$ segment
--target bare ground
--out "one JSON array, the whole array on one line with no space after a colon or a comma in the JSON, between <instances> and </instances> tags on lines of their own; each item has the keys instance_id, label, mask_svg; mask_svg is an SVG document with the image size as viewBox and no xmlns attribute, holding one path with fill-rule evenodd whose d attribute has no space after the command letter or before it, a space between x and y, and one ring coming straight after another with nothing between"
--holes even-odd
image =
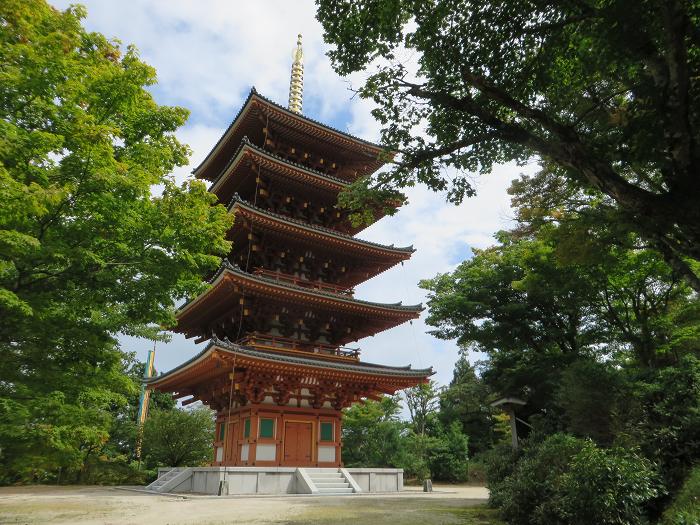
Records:
<instances>
[{"instance_id":1,"label":"bare ground","mask_svg":"<svg viewBox=\"0 0 700 525\"><path fill-rule=\"evenodd\" d=\"M234 496L222 498L190 495L183 497L160 496L108 487L68 487L36 486L0 488L0 524L34 524L47 523L88 525L101 524L198 524L205 525L224 524L345 525L408 525L429 523L433 525L465 524L470 525L495 525L501 523L496 519L493 511L485 507L488 492L482 487L436 485L434 493L426 494L411 488L399 494L343 496L339 497L299 496Z\"/></svg>"}]
</instances>

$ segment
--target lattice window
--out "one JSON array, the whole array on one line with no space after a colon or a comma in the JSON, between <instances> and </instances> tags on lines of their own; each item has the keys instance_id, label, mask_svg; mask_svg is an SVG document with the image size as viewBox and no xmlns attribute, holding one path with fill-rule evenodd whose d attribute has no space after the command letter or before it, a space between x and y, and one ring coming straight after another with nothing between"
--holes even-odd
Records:
<instances>
[{"instance_id":1,"label":"lattice window","mask_svg":"<svg viewBox=\"0 0 700 525\"><path fill-rule=\"evenodd\" d=\"M320 422L320 437L321 441L334 441L333 422Z\"/></svg>"}]
</instances>

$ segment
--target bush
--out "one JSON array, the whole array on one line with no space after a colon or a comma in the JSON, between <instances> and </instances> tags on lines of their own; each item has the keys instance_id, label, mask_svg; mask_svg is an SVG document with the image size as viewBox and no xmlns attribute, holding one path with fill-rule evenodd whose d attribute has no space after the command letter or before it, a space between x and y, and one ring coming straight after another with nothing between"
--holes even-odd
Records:
<instances>
[{"instance_id":1,"label":"bush","mask_svg":"<svg viewBox=\"0 0 700 525\"><path fill-rule=\"evenodd\" d=\"M428 462L433 479L452 482L461 482L466 481L468 474L468 437L462 432L460 423L455 420L447 429L434 439L428 451Z\"/></svg>"},{"instance_id":2,"label":"bush","mask_svg":"<svg viewBox=\"0 0 700 525\"><path fill-rule=\"evenodd\" d=\"M642 523L646 504L659 494L657 478L651 463L634 452L618 449L601 449L591 441L564 434L555 434L541 442L531 443L524 450L512 473L494 484L488 481L492 491L491 502L501 507L502 516L513 525L604 525L608 524L627 525Z\"/></svg>"},{"instance_id":3,"label":"bush","mask_svg":"<svg viewBox=\"0 0 700 525\"><path fill-rule=\"evenodd\" d=\"M692 470L690 475L668 509L664 513L662 521L662 525L696 525L700 523L700 464Z\"/></svg>"},{"instance_id":4,"label":"bush","mask_svg":"<svg viewBox=\"0 0 700 525\"><path fill-rule=\"evenodd\" d=\"M121 458L113 459L100 458L100 459L89 463L87 466L87 471L84 481L86 484L107 485L146 485L152 481L157 477L155 470L148 470L143 467L140 469L136 462L128 463Z\"/></svg>"},{"instance_id":5,"label":"bush","mask_svg":"<svg viewBox=\"0 0 700 525\"><path fill-rule=\"evenodd\" d=\"M400 468L404 469L404 476L410 480L415 480L419 485L423 480L431 478L431 473L428 458L429 452L434 445L435 438L428 436L422 436L409 431L401 440L400 449L396 457L396 465Z\"/></svg>"},{"instance_id":6,"label":"bush","mask_svg":"<svg viewBox=\"0 0 700 525\"><path fill-rule=\"evenodd\" d=\"M629 441L638 444L645 456L651 459L658 465L663 476L665 485L672 493L678 490L688 475L692 466L700 460L700 360L692 356L688 355L683 357L675 367L668 367L649 374L636 382L634 397L636 402L642 408L642 415L633 418L628 424Z\"/></svg>"},{"instance_id":7,"label":"bush","mask_svg":"<svg viewBox=\"0 0 700 525\"><path fill-rule=\"evenodd\" d=\"M470 483L482 485L486 484L487 480L487 466L485 460L484 454L482 453L469 460L468 465L468 472L467 481Z\"/></svg>"},{"instance_id":8,"label":"bush","mask_svg":"<svg viewBox=\"0 0 700 525\"><path fill-rule=\"evenodd\" d=\"M518 453L514 452L511 446L501 443L483 454L487 484L490 490L489 504L494 507L500 507L503 503L502 497L504 494L502 490L502 486L508 478L514 471L518 457Z\"/></svg>"},{"instance_id":9,"label":"bush","mask_svg":"<svg viewBox=\"0 0 700 525\"><path fill-rule=\"evenodd\" d=\"M645 519L645 505L659 495L659 482L652 463L635 452L622 449L600 449L592 441L586 441L582 450L574 456L567 471L560 480L561 484L558 491L561 495L558 502L554 502L550 511L543 505L543 523L548 523L546 515L559 516L572 525L609 524L633 524L642 523Z\"/></svg>"},{"instance_id":10,"label":"bush","mask_svg":"<svg viewBox=\"0 0 700 525\"><path fill-rule=\"evenodd\" d=\"M515 524L525 524L536 523L540 524L567 523L563 521L552 521L542 507L553 499L557 499L560 478L568 470L573 457L582 450L585 444L584 440L563 434L555 434L542 442L534 443L524 448L523 455L516 464L512 474L507 476L502 482L492 489L494 502L500 506L502 514L506 520Z\"/></svg>"}]
</instances>

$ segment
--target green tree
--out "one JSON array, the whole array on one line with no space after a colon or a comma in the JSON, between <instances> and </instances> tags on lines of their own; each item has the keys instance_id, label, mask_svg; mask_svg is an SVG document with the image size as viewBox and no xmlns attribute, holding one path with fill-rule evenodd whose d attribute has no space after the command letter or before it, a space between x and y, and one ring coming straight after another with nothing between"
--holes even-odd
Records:
<instances>
[{"instance_id":1,"label":"green tree","mask_svg":"<svg viewBox=\"0 0 700 525\"><path fill-rule=\"evenodd\" d=\"M517 240L506 234L501 234L502 244L485 250L475 250L475 257L461 264L452 274L440 275L431 280L421 282L421 287L428 289L429 324L437 327L432 333L440 338L457 339L459 346L485 352L490 360L483 372L484 379L499 394L527 398L529 410L536 411L550 405L560 371L577 359L591 351L593 344L600 342L601 331L593 324L595 312L586 298L592 295L590 284L573 268L559 268L550 246L541 241Z\"/></svg>"},{"instance_id":2,"label":"green tree","mask_svg":"<svg viewBox=\"0 0 700 525\"><path fill-rule=\"evenodd\" d=\"M398 396L386 396L378 401L367 400L363 403L357 404L345 410L342 431L342 452L343 462L350 467L401 467L405 450L405 424L399 420L400 404Z\"/></svg>"},{"instance_id":3,"label":"green tree","mask_svg":"<svg viewBox=\"0 0 700 525\"><path fill-rule=\"evenodd\" d=\"M460 422L455 420L445 427L441 425L428 451L428 463L432 478L443 481L456 482L462 482L466 480L468 475L469 455L469 437L463 433Z\"/></svg>"},{"instance_id":4,"label":"green tree","mask_svg":"<svg viewBox=\"0 0 700 525\"><path fill-rule=\"evenodd\" d=\"M476 373L474 368L467 359L465 353L461 353L456 363L452 381L440 394L440 403L438 418L444 427L448 427L454 422L459 422L462 431L468 438L469 451L471 456L488 450L494 442L494 423L489 405L490 391L488 385Z\"/></svg>"},{"instance_id":5,"label":"green tree","mask_svg":"<svg viewBox=\"0 0 700 525\"><path fill-rule=\"evenodd\" d=\"M529 401L529 411L551 406L563 371L579 360L615 359L654 369L677 361L680 356L697 348L700 322L697 299L655 252L619 244L603 245L596 239L578 238L580 257L561 256L569 244L563 241L574 228L571 223L545 225L528 237L512 233L499 233L499 245L483 250L476 250L473 258L461 264L455 271L421 283L429 292L429 323L437 328L432 332L440 338L456 338L461 346L486 352L490 358L482 376L500 394L524 397Z\"/></svg>"},{"instance_id":6,"label":"green tree","mask_svg":"<svg viewBox=\"0 0 700 525\"><path fill-rule=\"evenodd\" d=\"M698 3L675 0L635 1L631 0L560 2L548 1L502 0L485 3L477 0L417 1L317 0L318 12L335 70L344 74L374 67L373 60L383 57L359 91L362 97L372 99L379 106L373 113L382 126L383 144L399 152L394 169L357 182L354 192L345 195L344 204L366 214L378 205L390 213L402 199L400 189L422 182L455 202L475 193L467 172L489 173L494 164L509 161L524 162L534 157L542 158L574 184L610 199L630 227L660 250L678 274L700 292L700 279L688 257L700 261L700 179L696 176L700 155L696 139L700 125L699 95L700 45L697 29ZM416 68L407 65L406 55L416 59Z\"/></svg>"},{"instance_id":7,"label":"green tree","mask_svg":"<svg viewBox=\"0 0 700 525\"><path fill-rule=\"evenodd\" d=\"M404 390L403 394L409 413L414 432L421 435L424 435L429 422L435 415L439 406L439 393L437 389L437 383L431 380L427 383L421 384Z\"/></svg>"},{"instance_id":8,"label":"green tree","mask_svg":"<svg viewBox=\"0 0 700 525\"><path fill-rule=\"evenodd\" d=\"M138 429L137 416L140 398L140 389L133 391L126 399L126 405L119 407L114 411L112 424L109 434L109 438L105 448L106 455L111 458L120 458L127 464L137 461L136 450L136 445ZM135 353L124 353L123 366L124 372L136 385L142 381L146 363L136 360ZM171 394L153 390L150 395L149 410L165 412L177 409L177 405ZM158 375L156 370L153 375Z\"/></svg>"},{"instance_id":9,"label":"green tree","mask_svg":"<svg viewBox=\"0 0 700 525\"><path fill-rule=\"evenodd\" d=\"M671 493L678 489L692 467L700 462L700 358L686 354L676 366L650 371L631 371L629 381L630 385L628 397L629 404L625 406L625 417L621 418L623 426L620 432L619 441L626 445L639 446L642 452L659 466L666 486ZM700 355L700 345L696 351Z\"/></svg>"},{"instance_id":10,"label":"green tree","mask_svg":"<svg viewBox=\"0 0 700 525\"><path fill-rule=\"evenodd\" d=\"M112 414L127 406L127 398L136 394L139 386L125 374L117 334L156 337L160 327L173 324L173 302L203 290L202 276L213 269L230 247L224 235L233 220L199 181L178 186L170 174L173 168L186 164L189 150L172 133L186 121L187 110L157 105L147 88L156 82L155 70L141 61L133 46L124 50L101 34L88 32L80 25L86 11L80 6L60 12L41 0L9 0L0 4L0 197L0 410L0 468L6 480L41 479L69 471L81 471L87 457L94 454L108 438Z\"/></svg>"},{"instance_id":11,"label":"green tree","mask_svg":"<svg viewBox=\"0 0 700 525\"><path fill-rule=\"evenodd\" d=\"M177 467L182 466L201 466L211 461L213 456L212 446L215 424L212 410L204 407L187 410L152 410L144 426L143 435L143 454L147 464L152 467L163 466Z\"/></svg>"},{"instance_id":12,"label":"green tree","mask_svg":"<svg viewBox=\"0 0 700 525\"><path fill-rule=\"evenodd\" d=\"M555 395L554 402L562 412L567 430L578 437L588 437L600 444L609 445L613 443L621 424L619 417L622 405L621 396L629 395L629 386L624 377L616 368L616 363L594 361L589 359L582 359L573 363L563 371Z\"/></svg>"}]
</instances>

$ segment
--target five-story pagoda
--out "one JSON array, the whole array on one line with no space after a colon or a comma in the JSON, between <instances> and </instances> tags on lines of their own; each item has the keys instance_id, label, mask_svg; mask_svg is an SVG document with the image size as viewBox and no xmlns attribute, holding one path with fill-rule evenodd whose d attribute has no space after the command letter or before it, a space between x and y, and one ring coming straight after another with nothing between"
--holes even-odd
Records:
<instances>
[{"instance_id":1,"label":"five-story pagoda","mask_svg":"<svg viewBox=\"0 0 700 525\"><path fill-rule=\"evenodd\" d=\"M173 393L186 404L200 401L217 411L214 466L340 466L341 410L355 402L370 399L427 381L433 370L379 365L359 361L359 351L345 345L418 317L422 307L375 303L354 298L353 287L410 257L414 249L380 245L353 237L361 228L351 226L346 213L336 207L338 193L356 178L370 174L381 167L382 148L324 125L301 115L303 71L300 40L295 51L288 109L274 103L252 90L238 115L200 166L193 171L196 177L213 182L210 188L236 217L228 236L234 243L230 254L210 281L211 288L178 310L176 331L199 342L210 341L203 351L177 368L148 382L150 388Z\"/></svg>"}]
</instances>

